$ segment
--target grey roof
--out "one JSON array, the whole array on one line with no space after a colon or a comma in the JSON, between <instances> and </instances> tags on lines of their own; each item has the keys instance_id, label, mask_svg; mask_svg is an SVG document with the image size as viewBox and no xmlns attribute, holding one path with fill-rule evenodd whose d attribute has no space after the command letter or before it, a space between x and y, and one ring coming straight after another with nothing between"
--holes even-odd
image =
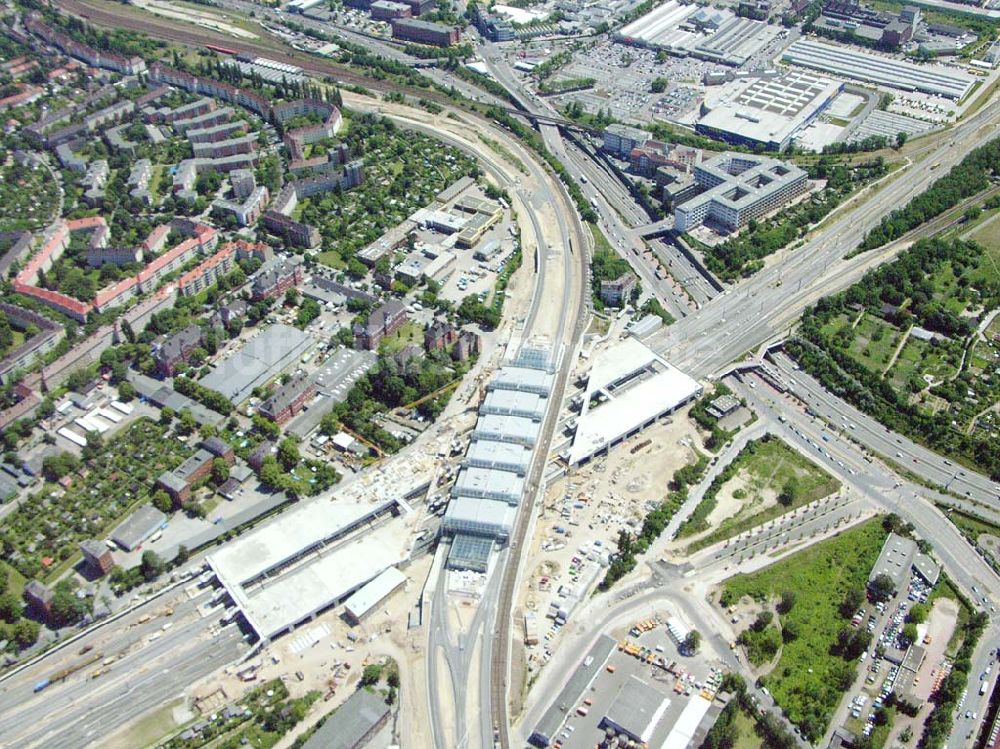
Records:
<instances>
[{"instance_id":1,"label":"grey roof","mask_svg":"<svg viewBox=\"0 0 1000 749\"><path fill-rule=\"evenodd\" d=\"M648 741L652 733L652 729L662 716L666 699L665 695L633 675L628 678L620 687L604 718L606 722L624 731L636 740Z\"/></svg>"},{"instance_id":2,"label":"grey roof","mask_svg":"<svg viewBox=\"0 0 1000 749\"><path fill-rule=\"evenodd\" d=\"M147 504L140 507L113 532L111 538L120 546L128 550L132 550L159 528L166 518L164 514L151 505Z\"/></svg>"},{"instance_id":3,"label":"grey roof","mask_svg":"<svg viewBox=\"0 0 1000 749\"><path fill-rule=\"evenodd\" d=\"M80 548L83 553L91 556L98 557L109 551L107 547L100 542L93 539L87 539L80 543Z\"/></svg>"},{"instance_id":4,"label":"grey roof","mask_svg":"<svg viewBox=\"0 0 1000 749\"><path fill-rule=\"evenodd\" d=\"M24 591L25 595L40 601L47 602L51 600L53 596L52 590L38 580L32 580L26 584Z\"/></svg>"},{"instance_id":5,"label":"grey roof","mask_svg":"<svg viewBox=\"0 0 1000 749\"><path fill-rule=\"evenodd\" d=\"M901 536L895 533L890 533L885 542L878 558L869 575L869 581L882 574L886 574L894 581L897 591L903 588L909 578L911 567L916 551L916 543L912 540Z\"/></svg>"},{"instance_id":6,"label":"grey roof","mask_svg":"<svg viewBox=\"0 0 1000 749\"><path fill-rule=\"evenodd\" d=\"M935 585L939 578L940 574L940 566L932 559L927 555L918 552L913 559L913 567L922 578L931 586Z\"/></svg>"},{"instance_id":7,"label":"grey roof","mask_svg":"<svg viewBox=\"0 0 1000 749\"><path fill-rule=\"evenodd\" d=\"M181 357L185 351L198 345L202 338L202 332L199 326L192 323L166 339L160 346L157 352L157 358L164 361L173 361Z\"/></svg>"},{"instance_id":8,"label":"grey roof","mask_svg":"<svg viewBox=\"0 0 1000 749\"><path fill-rule=\"evenodd\" d=\"M203 448L217 457L220 457L232 451L230 445L220 438L215 435L204 440L201 444Z\"/></svg>"},{"instance_id":9,"label":"grey roof","mask_svg":"<svg viewBox=\"0 0 1000 749\"><path fill-rule=\"evenodd\" d=\"M349 697L342 706L335 711L303 745L303 749L354 749L363 745L363 740L388 717L390 709L382 697L361 688Z\"/></svg>"},{"instance_id":10,"label":"grey roof","mask_svg":"<svg viewBox=\"0 0 1000 749\"><path fill-rule=\"evenodd\" d=\"M555 737L570 710L573 710L596 675L603 667L608 657L616 646L616 641L606 635L602 635L583 659L568 680L534 729L533 737L544 737L546 743L550 743Z\"/></svg>"},{"instance_id":11,"label":"grey roof","mask_svg":"<svg viewBox=\"0 0 1000 749\"><path fill-rule=\"evenodd\" d=\"M276 324L269 327L246 343L241 351L218 365L211 373L201 380L201 384L222 394L235 403L245 400L256 386L264 384L294 362L312 341L311 337L296 328L282 324Z\"/></svg>"},{"instance_id":12,"label":"grey roof","mask_svg":"<svg viewBox=\"0 0 1000 749\"><path fill-rule=\"evenodd\" d=\"M298 398L313 384L312 379L307 373L300 373L276 389L270 397L261 404L258 410L263 414L275 415L288 406Z\"/></svg>"}]
</instances>

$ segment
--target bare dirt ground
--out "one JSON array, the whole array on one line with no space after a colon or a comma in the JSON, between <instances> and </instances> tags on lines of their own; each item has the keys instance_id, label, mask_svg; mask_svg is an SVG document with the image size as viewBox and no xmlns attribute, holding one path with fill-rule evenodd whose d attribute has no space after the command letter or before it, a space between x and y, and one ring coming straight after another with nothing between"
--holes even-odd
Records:
<instances>
[{"instance_id":1,"label":"bare dirt ground","mask_svg":"<svg viewBox=\"0 0 1000 749\"><path fill-rule=\"evenodd\" d=\"M663 500L668 491L667 484L677 469L696 458L693 447L702 443L684 410L670 420L658 423L614 449L609 456L599 458L549 485L529 548L523 581L517 600L517 611L534 611L537 617L539 645L523 647L527 664L514 684L525 684L534 677L561 643L560 630L546 615L552 603L568 607L571 593L582 594L584 601L603 576L600 558L614 548L619 530L623 528L637 529L652 504ZM522 619L518 617L516 630L523 635ZM651 441L632 454L631 449L642 444Z\"/></svg>"}]
</instances>

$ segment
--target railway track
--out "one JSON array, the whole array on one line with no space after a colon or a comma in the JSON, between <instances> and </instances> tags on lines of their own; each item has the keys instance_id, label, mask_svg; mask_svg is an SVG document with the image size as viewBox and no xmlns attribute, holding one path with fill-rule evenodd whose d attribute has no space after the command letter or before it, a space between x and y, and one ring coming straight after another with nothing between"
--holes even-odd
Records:
<instances>
[{"instance_id":1,"label":"railway track","mask_svg":"<svg viewBox=\"0 0 1000 749\"><path fill-rule=\"evenodd\" d=\"M491 661L491 713L494 730L494 745L507 749L510 745L510 725L507 702L514 601L526 536L530 528L535 502L518 513L514 532L509 542L509 557L504 569L498 603ZM571 289L572 263L578 261L580 278L579 295L571 307L564 309L559 328L560 333L555 347L561 346L567 316L572 309L571 342L578 340L583 331L589 288L586 282L590 252L578 220L564 193L560 189L561 208L574 216L575 247L566 248L572 253L564 265L567 291ZM569 366L559 366L555 385L550 396L550 404L543 427L542 434L530 472L527 495L533 497L540 490L550 448L569 374ZM568 356L573 346L567 346Z\"/></svg>"}]
</instances>

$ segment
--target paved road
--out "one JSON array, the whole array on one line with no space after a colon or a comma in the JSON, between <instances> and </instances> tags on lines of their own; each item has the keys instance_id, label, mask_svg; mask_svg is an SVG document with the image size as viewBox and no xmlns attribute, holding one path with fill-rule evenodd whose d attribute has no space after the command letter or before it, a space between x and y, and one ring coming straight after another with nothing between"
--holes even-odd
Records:
<instances>
[{"instance_id":1,"label":"paved road","mask_svg":"<svg viewBox=\"0 0 1000 749\"><path fill-rule=\"evenodd\" d=\"M951 130L948 137L926 142L919 147L931 149L925 157L883 182L874 197L868 195L846 205L831 218L827 226L804 243L800 248L704 305L698 315L688 317L651 337L647 342L677 366L695 376L704 376L720 370L749 351L787 330L810 304L855 282L869 269L894 257L905 243L898 243L845 260L844 254L858 245L865 233L889 212L925 190L930 183L957 163L971 150L996 133L998 125L993 122L1000 114L1000 102L993 101Z\"/></svg>"},{"instance_id":2,"label":"paved road","mask_svg":"<svg viewBox=\"0 0 1000 749\"><path fill-rule=\"evenodd\" d=\"M993 509L1000 509L1000 484L972 470L954 463L894 432L831 393L805 372L797 370L797 365L787 356L779 353L771 357L776 368L788 383L794 382L793 391L814 412L832 424L833 428L859 442L875 453L897 463L908 471L955 494Z\"/></svg>"},{"instance_id":3,"label":"paved road","mask_svg":"<svg viewBox=\"0 0 1000 749\"><path fill-rule=\"evenodd\" d=\"M142 615L159 613L169 604L161 599L139 609L120 621L94 631L79 642L4 681L0 693L0 735L5 746L83 747L109 734L150 709L167 703L190 685L237 658L247 650L238 627L232 625L213 637L210 631L218 616L200 617L196 607L209 601L209 591L203 591L197 598L188 600L183 594L169 603L175 610L173 617L158 616L143 624L136 623ZM102 666L100 660L35 695L32 686L54 671L86 659L78 651L87 644L93 646L92 653L121 657L108 667L109 671L95 680L91 675Z\"/></svg>"},{"instance_id":4,"label":"paved road","mask_svg":"<svg viewBox=\"0 0 1000 749\"><path fill-rule=\"evenodd\" d=\"M962 714L957 714L947 749L959 749L969 745L966 735L973 726L973 720L964 718L964 710L973 710L982 718L987 696L979 697L979 676L996 658L990 654L1000 640L1000 617L997 612L1000 601L1000 577L927 497L927 490L894 474L890 468L879 461L868 463L861 448L846 438L837 437L826 443L821 437L830 431L800 410L789 408L773 390L769 392L762 380L754 389L733 382L733 390L759 412L776 420L780 414L787 420L774 428L782 429L787 442L798 449L803 449L820 462L846 485L851 486L886 511L895 512L913 525L918 536L932 542L935 555L950 578L978 609L988 614L990 621L972 658L966 702ZM811 443L822 445L822 450L813 451Z\"/></svg>"}]
</instances>

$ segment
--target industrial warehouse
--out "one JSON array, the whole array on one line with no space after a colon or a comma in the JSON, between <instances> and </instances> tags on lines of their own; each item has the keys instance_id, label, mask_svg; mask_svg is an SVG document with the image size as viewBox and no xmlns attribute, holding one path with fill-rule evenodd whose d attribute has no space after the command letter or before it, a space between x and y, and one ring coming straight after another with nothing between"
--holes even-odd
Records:
<instances>
[{"instance_id":1,"label":"industrial warehouse","mask_svg":"<svg viewBox=\"0 0 1000 749\"><path fill-rule=\"evenodd\" d=\"M760 147L770 151L784 151L789 147L795 135L820 115L843 88L844 84L803 71L793 70L779 75L769 75L747 83L739 82L732 85L726 93L711 105L705 103L702 107L703 114L696 126L696 132L724 141L753 148Z\"/></svg>"},{"instance_id":2,"label":"industrial warehouse","mask_svg":"<svg viewBox=\"0 0 1000 749\"><path fill-rule=\"evenodd\" d=\"M968 93L975 80L971 75L940 65L920 65L889 57L855 50L845 47L800 39L791 45L782 56L783 62L816 70L829 74L905 91L915 91L959 101Z\"/></svg>"},{"instance_id":3,"label":"industrial warehouse","mask_svg":"<svg viewBox=\"0 0 1000 749\"><path fill-rule=\"evenodd\" d=\"M680 57L690 56L735 67L741 66L763 49L781 33L780 27L736 16L732 11L690 4L682 4L674 0L670 0L621 29L616 36L622 42L664 51Z\"/></svg>"}]
</instances>

